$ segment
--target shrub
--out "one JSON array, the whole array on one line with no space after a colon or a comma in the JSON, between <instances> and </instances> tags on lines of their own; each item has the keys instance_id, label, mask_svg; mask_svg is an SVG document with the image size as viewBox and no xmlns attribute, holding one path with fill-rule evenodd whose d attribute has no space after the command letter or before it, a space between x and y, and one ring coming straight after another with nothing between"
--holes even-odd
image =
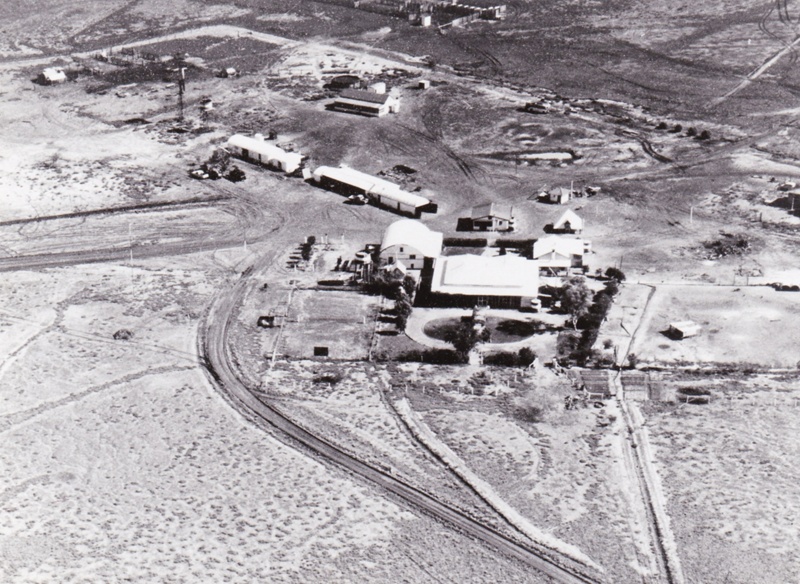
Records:
<instances>
[{"instance_id":1,"label":"shrub","mask_svg":"<svg viewBox=\"0 0 800 584\"><path fill-rule=\"evenodd\" d=\"M666 130L668 127L667 123L663 121L661 121L656 127L657 130Z\"/></svg>"},{"instance_id":2,"label":"shrub","mask_svg":"<svg viewBox=\"0 0 800 584\"><path fill-rule=\"evenodd\" d=\"M427 349L422 354L422 360L427 363L434 364L440 364L449 365L462 363L461 355L457 351L450 349Z\"/></svg>"},{"instance_id":3,"label":"shrub","mask_svg":"<svg viewBox=\"0 0 800 584\"><path fill-rule=\"evenodd\" d=\"M328 372L315 375L312 380L313 383L324 383L335 384L339 382L343 379L343 375L339 372Z\"/></svg>"},{"instance_id":4,"label":"shrub","mask_svg":"<svg viewBox=\"0 0 800 584\"><path fill-rule=\"evenodd\" d=\"M708 130L704 130L699 134L698 139L701 140L708 140L711 138L710 134Z\"/></svg>"},{"instance_id":5,"label":"shrub","mask_svg":"<svg viewBox=\"0 0 800 584\"><path fill-rule=\"evenodd\" d=\"M517 353L507 352L498 352L485 355L484 358L484 364L500 366L519 366L519 356Z\"/></svg>"},{"instance_id":6,"label":"shrub","mask_svg":"<svg viewBox=\"0 0 800 584\"><path fill-rule=\"evenodd\" d=\"M569 355L574 351L578 344L579 336L577 333L564 331L560 333L557 338L557 345L556 352L559 357L564 357Z\"/></svg>"},{"instance_id":7,"label":"shrub","mask_svg":"<svg viewBox=\"0 0 800 584\"><path fill-rule=\"evenodd\" d=\"M397 361L404 362L423 362L423 355L422 351L418 350L410 350L399 354L396 359Z\"/></svg>"},{"instance_id":8,"label":"shrub","mask_svg":"<svg viewBox=\"0 0 800 584\"><path fill-rule=\"evenodd\" d=\"M613 266L606 269L605 274L606 277L619 283L620 283L626 280L626 277L623 271L616 267Z\"/></svg>"},{"instance_id":9,"label":"shrub","mask_svg":"<svg viewBox=\"0 0 800 584\"><path fill-rule=\"evenodd\" d=\"M120 329L113 334L113 338L116 340L129 340L135 336L133 332L127 329Z\"/></svg>"},{"instance_id":10,"label":"shrub","mask_svg":"<svg viewBox=\"0 0 800 584\"><path fill-rule=\"evenodd\" d=\"M463 238L449 237L443 239L443 245L451 247L486 247L488 243L487 238Z\"/></svg>"},{"instance_id":11,"label":"shrub","mask_svg":"<svg viewBox=\"0 0 800 584\"><path fill-rule=\"evenodd\" d=\"M696 136L697 134L697 132L695 128L693 127L689 127L687 130L687 136L692 137Z\"/></svg>"},{"instance_id":12,"label":"shrub","mask_svg":"<svg viewBox=\"0 0 800 584\"><path fill-rule=\"evenodd\" d=\"M524 347L519 350L518 356L519 358L519 364L522 366L529 366L536 360L537 356L533 350L528 347Z\"/></svg>"}]
</instances>

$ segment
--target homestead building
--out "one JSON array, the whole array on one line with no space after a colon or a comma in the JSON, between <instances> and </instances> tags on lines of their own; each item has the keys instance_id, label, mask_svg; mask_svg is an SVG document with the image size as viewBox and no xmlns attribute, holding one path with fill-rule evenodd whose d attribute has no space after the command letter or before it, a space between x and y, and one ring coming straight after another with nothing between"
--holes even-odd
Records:
<instances>
[{"instance_id":1,"label":"homestead building","mask_svg":"<svg viewBox=\"0 0 800 584\"><path fill-rule=\"evenodd\" d=\"M443 234L431 230L421 222L408 219L403 219L393 223L386 229L381 246L380 255L382 264L386 266L403 266L399 268L418 278L426 264L430 269L441 254L443 242Z\"/></svg>"},{"instance_id":2,"label":"homestead building","mask_svg":"<svg viewBox=\"0 0 800 584\"><path fill-rule=\"evenodd\" d=\"M580 233L584 227L584 220L569 208L553 225L552 230L553 232L566 233Z\"/></svg>"},{"instance_id":3,"label":"homestead building","mask_svg":"<svg viewBox=\"0 0 800 584\"><path fill-rule=\"evenodd\" d=\"M538 262L541 269L552 274L567 273L573 270L581 270L585 267L584 256L591 252L591 243L582 239L577 239L555 236L548 236L538 240L533 244L532 257Z\"/></svg>"},{"instance_id":4,"label":"homestead building","mask_svg":"<svg viewBox=\"0 0 800 584\"><path fill-rule=\"evenodd\" d=\"M515 224L513 213L513 207L494 203L487 203L473 208L471 214L471 222L472 230L477 231L513 231Z\"/></svg>"},{"instance_id":5,"label":"homestead building","mask_svg":"<svg viewBox=\"0 0 800 584\"><path fill-rule=\"evenodd\" d=\"M507 255L488 257L468 254L439 258L433 265L433 270L429 280L424 273L424 283L426 291L426 303L439 306L463 307L486 306L494 308L529 309L539 309L539 268L538 263L517 255Z\"/></svg>"}]
</instances>

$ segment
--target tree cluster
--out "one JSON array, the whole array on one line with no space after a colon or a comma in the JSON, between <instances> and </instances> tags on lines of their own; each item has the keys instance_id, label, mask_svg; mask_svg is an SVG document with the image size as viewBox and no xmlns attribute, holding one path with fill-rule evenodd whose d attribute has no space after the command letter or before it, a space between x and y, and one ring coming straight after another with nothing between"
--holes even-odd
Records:
<instances>
[{"instance_id":1,"label":"tree cluster","mask_svg":"<svg viewBox=\"0 0 800 584\"><path fill-rule=\"evenodd\" d=\"M617 268L609 268L606 272L608 279L604 289L592 294L582 277L574 277L569 279L562 289L561 301L563 308L570 314L575 331L581 328L581 334L562 335L558 342L558 350L559 354L567 355L579 365L584 366L588 361L596 356L593 346L597 340L600 327L606 318L615 297L619 290L620 282L625 279L625 275Z\"/></svg>"},{"instance_id":2,"label":"tree cluster","mask_svg":"<svg viewBox=\"0 0 800 584\"><path fill-rule=\"evenodd\" d=\"M534 351L527 347L523 347L517 352L503 352L491 353L484 356L484 364L490 365L518 367L527 367L533 363L537 356Z\"/></svg>"},{"instance_id":3,"label":"tree cluster","mask_svg":"<svg viewBox=\"0 0 800 584\"><path fill-rule=\"evenodd\" d=\"M476 327L470 319L460 322L459 326L449 331L446 335L444 340L452 345L459 356L463 364L469 362L469 353L476 347L478 343L489 341L491 335L489 329L484 327Z\"/></svg>"}]
</instances>

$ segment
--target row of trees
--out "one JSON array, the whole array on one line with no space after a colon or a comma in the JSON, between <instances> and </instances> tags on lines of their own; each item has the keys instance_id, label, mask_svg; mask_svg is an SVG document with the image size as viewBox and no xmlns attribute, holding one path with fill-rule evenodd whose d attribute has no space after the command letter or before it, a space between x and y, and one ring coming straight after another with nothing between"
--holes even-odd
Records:
<instances>
[{"instance_id":1,"label":"row of trees","mask_svg":"<svg viewBox=\"0 0 800 584\"><path fill-rule=\"evenodd\" d=\"M625 275L618 268L609 268L605 273L607 280L603 289L595 293L591 293L582 277L569 278L562 289L561 296L562 308L570 314L574 330L582 329L580 337L573 335L565 339L560 345L559 352L567 355L577 363L582 366L595 356L593 347L597 339L600 327L604 321L619 290L621 282L625 280Z\"/></svg>"}]
</instances>

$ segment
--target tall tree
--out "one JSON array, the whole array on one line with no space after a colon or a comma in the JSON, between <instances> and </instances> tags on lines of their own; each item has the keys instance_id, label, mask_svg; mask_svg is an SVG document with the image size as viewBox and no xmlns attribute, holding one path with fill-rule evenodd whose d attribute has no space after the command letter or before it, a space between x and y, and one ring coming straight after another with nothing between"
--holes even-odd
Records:
<instances>
[{"instance_id":1,"label":"tall tree","mask_svg":"<svg viewBox=\"0 0 800 584\"><path fill-rule=\"evenodd\" d=\"M580 318L588 312L592 299L592 292L586 285L584 278L581 276L573 276L567 280L561 290L560 298L562 309L570 315L573 326L577 331L577 323Z\"/></svg>"},{"instance_id":2,"label":"tall tree","mask_svg":"<svg viewBox=\"0 0 800 584\"><path fill-rule=\"evenodd\" d=\"M462 362L468 362L470 352L481 342L488 342L490 338L490 329L483 327L476 328L472 321L467 320L460 323L458 327L449 331L445 336L444 340L452 345L458 354Z\"/></svg>"}]
</instances>

